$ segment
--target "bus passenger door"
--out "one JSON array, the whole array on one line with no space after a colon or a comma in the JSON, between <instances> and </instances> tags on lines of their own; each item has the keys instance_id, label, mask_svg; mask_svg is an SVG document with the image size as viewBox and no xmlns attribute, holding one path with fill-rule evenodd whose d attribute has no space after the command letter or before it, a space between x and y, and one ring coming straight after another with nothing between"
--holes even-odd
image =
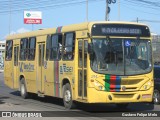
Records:
<instances>
[{"instance_id":1,"label":"bus passenger door","mask_svg":"<svg viewBox=\"0 0 160 120\"><path fill-rule=\"evenodd\" d=\"M86 40L79 40L78 43L78 53L79 51L78 56L78 97L81 99L86 100L87 98L87 51L88 41Z\"/></svg>"},{"instance_id":2,"label":"bus passenger door","mask_svg":"<svg viewBox=\"0 0 160 120\"><path fill-rule=\"evenodd\" d=\"M13 71L14 77L13 84L13 88L17 89L18 88L19 88L18 84L19 76L18 77L19 73L19 68L18 63L19 49L19 45L14 45L14 64Z\"/></svg>"},{"instance_id":3,"label":"bus passenger door","mask_svg":"<svg viewBox=\"0 0 160 120\"><path fill-rule=\"evenodd\" d=\"M44 78L44 57L45 43L39 43L38 46L38 62L37 69L38 67L37 72L37 90L39 91L36 91L40 94L43 94L44 92L44 81L45 83Z\"/></svg>"}]
</instances>

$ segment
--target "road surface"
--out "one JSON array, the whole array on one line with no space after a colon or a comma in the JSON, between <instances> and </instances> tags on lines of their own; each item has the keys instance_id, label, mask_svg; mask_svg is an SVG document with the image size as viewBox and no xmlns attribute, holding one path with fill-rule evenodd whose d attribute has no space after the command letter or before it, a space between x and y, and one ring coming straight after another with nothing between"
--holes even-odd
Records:
<instances>
[{"instance_id":1,"label":"road surface","mask_svg":"<svg viewBox=\"0 0 160 120\"><path fill-rule=\"evenodd\" d=\"M130 118L128 119L134 120L135 118L136 117L131 117L135 115L139 116L138 119L145 119L151 120L149 119L158 120L160 119L158 117L154 117L157 113L157 111L160 111L160 105L156 105L143 103L138 103L130 104L127 109L118 109L115 105L99 104L94 104L90 105L86 104L78 104L77 108L70 111L69 111L64 108L62 99L59 99L51 97L40 98L35 95L32 95L32 97L28 99L24 99L20 96L19 92L11 89L4 85L3 71L0 74L0 111L2 112L7 111L11 111L15 112L16 110L19 114L19 112L24 115L23 111L25 112L29 111L34 112L39 112L41 113L36 115L43 115L41 116L46 118L44 119L58 119L60 120L66 118L64 119L73 120L91 120L89 119L98 120L109 120L107 119L116 120L124 120ZM140 116L144 116L149 114L148 113L153 116L152 117L152 118L148 116L144 118ZM37 118L38 120L42 118ZM3 118L1 117L0 117L1 120ZM25 116L20 116L23 117ZM131 116L129 117L126 116Z\"/></svg>"}]
</instances>

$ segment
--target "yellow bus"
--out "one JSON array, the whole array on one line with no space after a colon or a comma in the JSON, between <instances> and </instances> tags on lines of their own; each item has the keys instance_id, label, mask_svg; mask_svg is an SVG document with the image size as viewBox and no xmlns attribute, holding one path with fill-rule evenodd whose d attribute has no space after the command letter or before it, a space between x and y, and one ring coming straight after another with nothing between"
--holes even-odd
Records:
<instances>
[{"instance_id":1,"label":"yellow bus","mask_svg":"<svg viewBox=\"0 0 160 120\"><path fill-rule=\"evenodd\" d=\"M19 90L23 98L27 98L30 93L34 93L41 97L48 96L63 98L64 106L68 109L73 108L75 101L86 103L114 103L121 107L127 107L128 103L143 102L151 102L152 98L154 85L153 76L152 47L151 42L150 28L143 24L128 22L117 22L103 21L101 22L88 22L53 28L44 29L25 33L8 36L6 40L6 48L5 59L4 76L5 84L11 88Z\"/></svg>"}]
</instances>

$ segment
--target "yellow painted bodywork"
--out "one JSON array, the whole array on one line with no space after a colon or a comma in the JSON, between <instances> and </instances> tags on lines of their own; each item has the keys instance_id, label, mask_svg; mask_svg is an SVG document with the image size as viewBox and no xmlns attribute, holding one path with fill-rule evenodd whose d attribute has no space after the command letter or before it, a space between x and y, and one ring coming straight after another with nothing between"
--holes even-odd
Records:
<instances>
[{"instance_id":1,"label":"yellow painted bodywork","mask_svg":"<svg viewBox=\"0 0 160 120\"><path fill-rule=\"evenodd\" d=\"M153 71L150 71L152 72L144 75L128 76L121 76L121 86L126 86L125 87L127 88L124 90L121 88L119 92L108 92L103 89L102 90L95 86L98 85L94 83L99 83L99 85L104 87L105 85L104 83L105 75L99 74L95 74L94 72L90 72L88 80L88 88L87 90L89 95L88 98L87 102L90 103L123 103L140 102L151 102L152 100L153 92L154 88ZM149 97L143 98L142 96L145 95L149 95ZM109 94L112 98L112 100L109 99ZM146 85L148 85L148 87L143 87ZM95 82L90 82L93 81ZM137 98L140 97L139 99ZM151 84L148 84L149 83Z\"/></svg>"},{"instance_id":2,"label":"yellow painted bodywork","mask_svg":"<svg viewBox=\"0 0 160 120\"><path fill-rule=\"evenodd\" d=\"M32 37L36 36L36 55L34 61L24 61L18 60L18 65L15 69L14 64L13 58L14 50L12 50L12 61L5 61L4 76L5 84L11 88L15 89L19 89L19 81L22 76L25 78L26 86L28 92L37 93L39 92L45 95L49 96L53 96L62 98L63 80L69 80L71 87L73 100L81 102L92 103L111 103L146 102L152 102L153 88L154 83L153 78L153 71L147 74L142 75L130 76L126 77L128 78L122 76L122 85L126 86L126 91L114 92L108 92L104 90L100 90L96 87L94 82L96 82L102 86L104 86L104 81L105 75L94 73L90 67L89 55L87 53L87 97L78 96L78 40L87 40L90 44L90 38L89 34L91 33L91 28L93 24L98 23L113 23L118 24L116 23L129 24L136 24L138 23L120 22L89 22L91 23L86 22L86 23L77 24L63 27L61 32L64 34L66 32L71 32L75 31L76 35L75 43L75 47L74 60L70 61L66 61L60 60L58 63L58 67L59 71L55 72L55 68L56 61L46 61L46 41L47 35L52 34L56 34L56 28L52 28L25 33L14 35L7 36L7 40L13 40L13 45L20 45L20 38ZM38 48L40 44L45 44L44 54L44 60L45 66L39 68L38 61L39 57L38 56ZM145 85L150 80L151 84L145 91L142 86ZM68 72L61 72L61 67L62 69L65 63L67 67ZM142 98L142 94L149 94L152 96L149 98ZM24 70L24 66L32 67L32 70ZM59 74L58 75L59 82L55 82L55 74ZM109 100L108 95L111 95L112 99L113 100ZM137 100L138 95L140 95L140 99ZM19 70L23 67L23 72ZM56 91L58 88L58 96ZM56 84L58 87L57 89ZM130 89L135 88L137 89ZM151 38L146 38L149 39Z\"/></svg>"}]
</instances>

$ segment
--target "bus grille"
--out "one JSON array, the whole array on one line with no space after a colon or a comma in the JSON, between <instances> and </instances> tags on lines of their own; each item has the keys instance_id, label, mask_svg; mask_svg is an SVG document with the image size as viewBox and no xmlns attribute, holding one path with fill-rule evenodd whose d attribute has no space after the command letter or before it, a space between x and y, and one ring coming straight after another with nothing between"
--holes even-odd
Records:
<instances>
[{"instance_id":1,"label":"bus grille","mask_svg":"<svg viewBox=\"0 0 160 120\"><path fill-rule=\"evenodd\" d=\"M144 77L130 76L131 77L122 76L117 76L109 75L105 75L105 79L103 79L105 82L105 90L111 92L122 92L131 91L135 91L139 90L142 85L146 83L145 82L149 80L149 78L147 77L142 76Z\"/></svg>"},{"instance_id":2,"label":"bus grille","mask_svg":"<svg viewBox=\"0 0 160 120\"><path fill-rule=\"evenodd\" d=\"M139 83L141 81L139 80L122 80L121 83L121 85L134 85Z\"/></svg>"},{"instance_id":3,"label":"bus grille","mask_svg":"<svg viewBox=\"0 0 160 120\"><path fill-rule=\"evenodd\" d=\"M121 99L126 98L133 98L134 94L113 94L114 98L123 98Z\"/></svg>"},{"instance_id":4,"label":"bus grille","mask_svg":"<svg viewBox=\"0 0 160 120\"><path fill-rule=\"evenodd\" d=\"M126 85L126 90L125 88L124 92L129 91L134 91L139 89L136 87L127 87ZM112 92L119 90L115 88L116 89L113 88L110 88L110 91L114 91ZM121 89L122 89L122 88L121 87ZM123 93L123 90L122 91Z\"/></svg>"}]
</instances>

